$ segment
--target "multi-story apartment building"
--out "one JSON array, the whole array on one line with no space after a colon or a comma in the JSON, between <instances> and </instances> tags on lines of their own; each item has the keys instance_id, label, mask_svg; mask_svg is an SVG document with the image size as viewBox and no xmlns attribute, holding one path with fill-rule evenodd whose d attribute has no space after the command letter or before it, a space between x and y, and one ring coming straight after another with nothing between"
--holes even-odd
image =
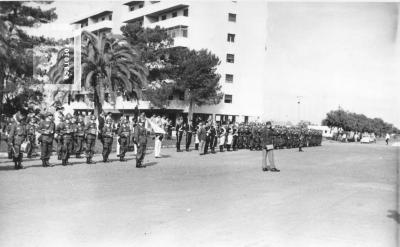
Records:
<instances>
[{"instance_id":1,"label":"multi-story apartment building","mask_svg":"<svg viewBox=\"0 0 400 247\"><path fill-rule=\"evenodd\" d=\"M101 10L78 20L72 23L76 33L86 30L98 34L105 32L120 33L121 26L128 23L137 22L146 27L152 28L158 26L165 28L174 40L173 46L183 46L193 49L208 49L219 57L221 61L217 71L221 76L220 82L224 96L220 104L194 107L194 113L205 116L212 115L215 120L227 121L231 120L242 121L252 121L263 116L265 84L266 32L266 16L267 7L265 2L254 2L250 3L231 1L206 2L202 1L131 1L120 3L114 3L113 7ZM184 104L179 95L173 95L168 108L169 113L185 114L188 110L188 106ZM114 107L109 106L114 112L123 110L127 113L136 106L136 102L127 102L120 99ZM139 102L139 108L145 111L151 109L156 112L149 102Z\"/></svg>"}]
</instances>

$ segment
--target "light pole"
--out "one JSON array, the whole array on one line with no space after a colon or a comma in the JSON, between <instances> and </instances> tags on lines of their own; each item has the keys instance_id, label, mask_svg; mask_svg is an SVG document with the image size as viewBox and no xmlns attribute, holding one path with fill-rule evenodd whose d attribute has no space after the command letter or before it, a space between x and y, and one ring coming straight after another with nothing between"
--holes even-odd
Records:
<instances>
[{"instance_id":1,"label":"light pole","mask_svg":"<svg viewBox=\"0 0 400 247\"><path fill-rule=\"evenodd\" d=\"M297 116L298 122L299 124L301 120L300 115L300 111L301 101L303 97L301 96L296 96L297 100Z\"/></svg>"}]
</instances>

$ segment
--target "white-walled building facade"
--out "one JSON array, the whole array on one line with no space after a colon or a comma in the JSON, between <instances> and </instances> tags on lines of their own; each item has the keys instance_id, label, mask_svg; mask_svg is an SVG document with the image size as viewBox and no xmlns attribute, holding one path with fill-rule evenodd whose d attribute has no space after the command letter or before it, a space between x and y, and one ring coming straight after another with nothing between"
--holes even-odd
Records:
<instances>
[{"instance_id":1,"label":"white-walled building facade","mask_svg":"<svg viewBox=\"0 0 400 247\"><path fill-rule=\"evenodd\" d=\"M98 34L105 32L121 33L120 28L127 23L138 22L145 27L153 28L159 26L167 29L169 34L174 38L173 46L183 46L192 49L207 49L218 56L221 62L216 71L221 75L220 83L224 97L218 105L207 105L199 107L194 106L194 113L206 116L212 115L216 121L255 121L264 115L265 76L267 7L265 2L254 2L218 1L214 2L194 1L131 1L118 3L114 2L111 7L107 7L101 10L90 13L85 17L79 18L72 23L76 37L83 29ZM129 102L118 99L115 106L107 105L103 108L112 108L113 112L122 111L128 113L136 106L136 102ZM184 114L188 112L188 107L178 96L174 96L169 105L168 110ZM157 111L149 102L139 102L139 109Z\"/></svg>"}]
</instances>

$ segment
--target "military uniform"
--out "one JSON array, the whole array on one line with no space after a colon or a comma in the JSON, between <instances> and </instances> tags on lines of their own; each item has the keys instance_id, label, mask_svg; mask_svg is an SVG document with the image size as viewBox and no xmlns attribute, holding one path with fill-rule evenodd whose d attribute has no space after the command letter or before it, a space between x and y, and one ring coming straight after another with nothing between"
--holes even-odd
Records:
<instances>
[{"instance_id":1,"label":"military uniform","mask_svg":"<svg viewBox=\"0 0 400 247\"><path fill-rule=\"evenodd\" d=\"M13 159L13 151L12 147L13 149L11 142L8 140L10 139L10 135L11 129L15 121L13 118L10 118L7 125L6 129L6 133L8 145L7 151L8 149L8 159Z\"/></svg>"},{"instance_id":2,"label":"military uniform","mask_svg":"<svg viewBox=\"0 0 400 247\"><path fill-rule=\"evenodd\" d=\"M106 123L102 129L101 133L102 135L103 150L102 154L103 158L103 162L107 162L109 161L108 158L110 153L112 149L113 139L113 135L115 130L113 126L112 120L107 120Z\"/></svg>"},{"instance_id":3,"label":"military uniform","mask_svg":"<svg viewBox=\"0 0 400 247\"><path fill-rule=\"evenodd\" d=\"M77 123L76 121L75 130L75 139L74 137L75 142L75 146L74 150L76 155L76 158L81 158L81 155L83 151L83 146L85 139L85 125L82 117L79 117Z\"/></svg>"},{"instance_id":4,"label":"military uniform","mask_svg":"<svg viewBox=\"0 0 400 247\"><path fill-rule=\"evenodd\" d=\"M17 121L12 125L9 136L9 143L12 147L13 155L13 160L15 165L15 169L21 169L23 168L22 164L22 160L23 156L21 149L21 145L25 140L27 136L27 132L25 124L21 122L23 120L22 116L17 116Z\"/></svg>"},{"instance_id":5,"label":"military uniform","mask_svg":"<svg viewBox=\"0 0 400 247\"><path fill-rule=\"evenodd\" d=\"M62 146L61 153L62 165L67 166L65 165L69 165L68 160L73 150L73 145L74 127L72 123L70 122L72 117L70 114L67 114L66 118L64 123L60 123L59 129L58 130L61 137Z\"/></svg>"},{"instance_id":6,"label":"military uniform","mask_svg":"<svg viewBox=\"0 0 400 247\"><path fill-rule=\"evenodd\" d=\"M181 151L180 147L183 134L183 131L184 127L182 121L181 123L177 123L175 127L176 133L176 144L177 152L181 152Z\"/></svg>"},{"instance_id":7,"label":"military uniform","mask_svg":"<svg viewBox=\"0 0 400 247\"><path fill-rule=\"evenodd\" d=\"M57 144L56 147L56 151L58 159L58 160L62 160L62 147L63 149L62 140L62 136L60 132L60 128L61 129L63 125L65 120L63 116L61 115L59 115L59 122L56 127L56 135L55 139Z\"/></svg>"},{"instance_id":8,"label":"military uniform","mask_svg":"<svg viewBox=\"0 0 400 247\"><path fill-rule=\"evenodd\" d=\"M193 125L192 123L188 123L185 127L186 137L186 151L189 151L190 143L191 145L192 135L194 131Z\"/></svg>"},{"instance_id":9,"label":"military uniform","mask_svg":"<svg viewBox=\"0 0 400 247\"><path fill-rule=\"evenodd\" d=\"M85 137L86 143L86 156L87 162L85 163L89 164L96 163L92 161L92 160L95 150L96 139L97 135L97 129L96 118L95 116L91 116L90 119L90 123L89 121L85 128L85 133L86 139Z\"/></svg>"},{"instance_id":10,"label":"military uniform","mask_svg":"<svg viewBox=\"0 0 400 247\"><path fill-rule=\"evenodd\" d=\"M45 113L45 120L41 121L39 125L39 131L41 135L39 138L40 139L41 149L41 155L42 165L43 167L47 167L51 166L49 162L50 157L52 152L54 135L56 129L54 123L51 119L53 114L49 113Z\"/></svg>"},{"instance_id":11,"label":"military uniform","mask_svg":"<svg viewBox=\"0 0 400 247\"><path fill-rule=\"evenodd\" d=\"M138 149L136 157L136 167L139 168L144 168L143 164L142 164L144 159L146 150L147 142L147 131L143 125L144 125L144 122L142 120L135 128L134 134L138 147Z\"/></svg>"},{"instance_id":12,"label":"military uniform","mask_svg":"<svg viewBox=\"0 0 400 247\"><path fill-rule=\"evenodd\" d=\"M124 157L125 157L125 155L128 150L128 143L130 135L130 127L128 124L126 119L124 119L120 126L118 130L120 149L120 161L126 161Z\"/></svg>"}]
</instances>

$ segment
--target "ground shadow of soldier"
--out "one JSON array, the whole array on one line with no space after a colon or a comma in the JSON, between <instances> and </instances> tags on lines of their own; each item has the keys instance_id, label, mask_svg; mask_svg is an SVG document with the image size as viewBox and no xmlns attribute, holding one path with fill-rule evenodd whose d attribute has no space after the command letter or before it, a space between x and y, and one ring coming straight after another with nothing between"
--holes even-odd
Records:
<instances>
[{"instance_id":1,"label":"ground shadow of soldier","mask_svg":"<svg viewBox=\"0 0 400 247\"><path fill-rule=\"evenodd\" d=\"M154 166L158 164L158 162L147 162L149 163L144 163L143 166L148 167Z\"/></svg>"},{"instance_id":2,"label":"ground shadow of soldier","mask_svg":"<svg viewBox=\"0 0 400 247\"><path fill-rule=\"evenodd\" d=\"M400 224L400 213L399 215L398 211L394 210L388 210L388 214L387 217L390 218L391 218L397 222L397 224Z\"/></svg>"}]
</instances>

